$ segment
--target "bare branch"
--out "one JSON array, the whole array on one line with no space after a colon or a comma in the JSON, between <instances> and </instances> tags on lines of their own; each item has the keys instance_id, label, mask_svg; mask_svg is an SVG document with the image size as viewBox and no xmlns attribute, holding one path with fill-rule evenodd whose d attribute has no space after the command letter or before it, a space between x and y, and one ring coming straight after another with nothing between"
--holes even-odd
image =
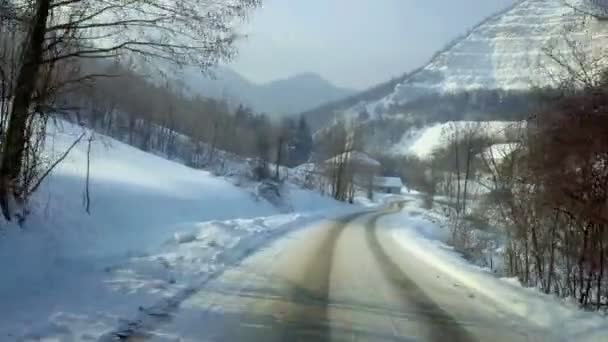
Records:
<instances>
[{"instance_id":1,"label":"bare branch","mask_svg":"<svg viewBox=\"0 0 608 342\"><path fill-rule=\"evenodd\" d=\"M54 169L56 167L67 157L72 150L82 139L86 134L84 131L69 147L58 159L54 161L52 165L42 174L33 187L31 187L29 191L28 196L36 191L41 184L44 180Z\"/></svg>"}]
</instances>

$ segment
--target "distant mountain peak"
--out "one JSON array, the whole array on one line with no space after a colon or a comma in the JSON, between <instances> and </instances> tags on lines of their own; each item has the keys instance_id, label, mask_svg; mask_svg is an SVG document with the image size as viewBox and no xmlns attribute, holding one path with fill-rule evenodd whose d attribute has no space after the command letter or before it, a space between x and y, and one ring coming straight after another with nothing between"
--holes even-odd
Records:
<instances>
[{"instance_id":1,"label":"distant mountain peak","mask_svg":"<svg viewBox=\"0 0 608 342\"><path fill-rule=\"evenodd\" d=\"M222 98L247 105L259 112L263 112L273 115L283 115L296 114L324 103L337 100L353 94L356 90L339 88L315 72L305 72L292 75L285 78L264 83L256 83L249 80L232 69L226 66L220 66L212 70L213 77L206 76L192 68L185 68L179 77L180 81L185 85L189 93L214 98Z\"/></svg>"},{"instance_id":2,"label":"distant mountain peak","mask_svg":"<svg viewBox=\"0 0 608 342\"><path fill-rule=\"evenodd\" d=\"M295 79L308 80L324 82L327 83L331 83L317 73L311 72L301 72L303 73L298 73L291 76L286 79Z\"/></svg>"}]
</instances>

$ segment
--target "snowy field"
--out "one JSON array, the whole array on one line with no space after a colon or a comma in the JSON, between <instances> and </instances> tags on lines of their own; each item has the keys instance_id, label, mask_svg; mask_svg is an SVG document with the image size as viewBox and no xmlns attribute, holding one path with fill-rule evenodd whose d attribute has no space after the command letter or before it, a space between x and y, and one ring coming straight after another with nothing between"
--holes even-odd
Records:
<instances>
[{"instance_id":1,"label":"snowy field","mask_svg":"<svg viewBox=\"0 0 608 342\"><path fill-rule=\"evenodd\" d=\"M293 213L288 214L259 197L252 189L235 187L228 179L214 177L207 172L193 169L144 152L104 136L95 135L91 156L90 192L91 196L91 214L87 215L83 206L86 172L86 140L79 144L56 170L33 199L33 210L24 227L3 223L0 238L0 263L3 273L0 283L0 301L5 314L0 321L0 341L22 340L69 341L93 340L149 307L163 306L225 265L234 262L262 244L290 230L304 227L309 222L327 215L336 215L359 208L341 204L313 192L302 190L290 184L285 185L283 200ZM49 135L47 156L52 157L62 154L83 130L64 122Z\"/></svg>"},{"instance_id":2,"label":"snowy field","mask_svg":"<svg viewBox=\"0 0 608 342\"><path fill-rule=\"evenodd\" d=\"M379 225L389 229L401 247L417 257L430 263L440 272L450 276L454 282L469 289L482 296L495 308L497 317L518 317L543 329L554 332L551 336L547 336L547 341L605 341L608 334L608 320L597 312L584 312L578 309L575 303L558 301L555 297L543 294L534 289L523 288L516 279L496 277L491 270L474 266L447 244L449 233L447 229L441 227L440 223L443 218L436 213L421 208L421 200L412 196L402 212L379 219Z\"/></svg>"}]
</instances>

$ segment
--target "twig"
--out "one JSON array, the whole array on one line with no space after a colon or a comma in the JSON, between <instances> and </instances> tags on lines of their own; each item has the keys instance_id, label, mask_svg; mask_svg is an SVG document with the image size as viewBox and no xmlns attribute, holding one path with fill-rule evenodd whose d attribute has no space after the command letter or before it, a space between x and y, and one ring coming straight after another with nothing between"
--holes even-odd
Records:
<instances>
[{"instance_id":1,"label":"twig","mask_svg":"<svg viewBox=\"0 0 608 342\"><path fill-rule=\"evenodd\" d=\"M44 179L51 173L54 168L58 165L68 156L71 151L82 139L85 136L86 132L83 132L72 144L52 165L48 168L38 180L34 186L28 191L28 196L25 197L28 197L37 190L37 189L41 184Z\"/></svg>"},{"instance_id":2,"label":"twig","mask_svg":"<svg viewBox=\"0 0 608 342\"><path fill-rule=\"evenodd\" d=\"M87 160L86 179L85 188L84 199L84 203L86 212L90 215L90 162L90 158L92 142L94 138L94 133L91 133L88 140L87 155Z\"/></svg>"}]
</instances>

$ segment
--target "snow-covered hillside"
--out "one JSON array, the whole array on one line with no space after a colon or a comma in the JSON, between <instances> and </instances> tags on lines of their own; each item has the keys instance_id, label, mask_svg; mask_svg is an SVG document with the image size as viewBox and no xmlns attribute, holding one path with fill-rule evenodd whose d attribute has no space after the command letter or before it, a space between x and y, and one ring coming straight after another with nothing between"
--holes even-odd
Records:
<instances>
[{"instance_id":1,"label":"snow-covered hillside","mask_svg":"<svg viewBox=\"0 0 608 342\"><path fill-rule=\"evenodd\" d=\"M389 106L406 102L421 96L433 93L455 92L476 89L528 89L533 86L553 86L565 71L550 59L546 54L545 50L555 47L554 53L562 58L568 59L573 56L571 49L565 44L564 37L569 37L577 41L581 49L598 55L604 52L608 36L608 22L586 14L595 12L590 0L523 0L501 13L486 20L432 59L430 63L395 87L394 91L382 99L368 104L369 112L381 111Z\"/></svg>"},{"instance_id":2,"label":"snow-covered hillside","mask_svg":"<svg viewBox=\"0 0 608 342\"><path fill-rule=\"evenodd\" d=\"M531 114L537 107L539 97L531 96L530 90L537 87L546 88L557 85L572 72L581 71L580 61L587 66L585 77L597 77L606 63L608 40L608 21L603 13L608 9L602 0L523 0L482 22L437 53L428 64L396 80L351 97L348 101L336 102L306 113L311 125L318 128L316 137L320 140L331 131L332 126L343 121L360 125L365 146L368 151L386 151L388 146L393 153L406 153L419 137L435 138L436 125L427 135L417 127L449 121L468 120L520 120ZM433 139L423 139L423 149L428 152L427 144Z\"/></svg>"},{"instance_id":3,"label":"snow-covered hillside","mask_svg":"<svg viewBox=\"0 0 608 342\"><path fill-rule=\"evenodd\" d=\"M506 121L472 122L468 121L449 121L451 122L439 123L406 132L399 143L392 146L391 153L398 155L411 155L423 159L430 157L433 151L445 145L449 136L456 130L462 131L471 127L477 127L481 132L489 137L499 140L507 140L506 132L517 123Z\"/></svg>"},{"instance_id":4,"label":"snow-covered hillside","mask_svg":"<svg viewBox=\"0 0 608 342\"><path fill-rule=\"evenodd\" d=\"M355 207L337 203L327 197L286 184L281 198L294 213L287 213L257 195L255 184L244 188L235 186L229 179L215 177L206 171L196 170L142 151L105 136L95 134L91 152L90 196L91 200L90 215L86 213L83 205L87 159L86 139L77 146L52 174L34 197L30 214L23 227L4 222L0 228L0 267L2 274L0 285L0 302L6 315L0 320L0 341L76 341L96 339L99 335L119 326L121 319L133 317L140 307L155 305L160 299L174 297L221 265L279 234L325 214L351 210ZM50 130L46 155L52 159L65 151L82 132L82 128L60 121L59 126ZM196 241L192 246L178 247Z\"/></svg>"}]
</instances>

